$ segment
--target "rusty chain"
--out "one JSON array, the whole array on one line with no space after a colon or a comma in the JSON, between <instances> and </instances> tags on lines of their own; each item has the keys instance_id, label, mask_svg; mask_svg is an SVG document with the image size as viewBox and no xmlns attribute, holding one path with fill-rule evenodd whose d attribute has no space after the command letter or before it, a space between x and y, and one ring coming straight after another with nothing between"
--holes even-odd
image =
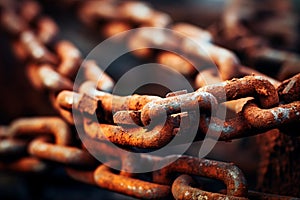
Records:
<instances>
[{"instance_id":1,"label":"rusty chain","mask_svg":"<svg viewBox=\"0 0 300 200\"><path fill-rule=\"evenodd\" d=\"M206 68L197 75L191 64L171 53L161 52L157 54L155 59L162 63L180 70L182 74L195 77L195 86L200 88L193 93L180 92L168 94L165 98L145 95L117 96L110 93L115 83L107 74L98 82L98 76L103 73L95 61L89 60L84 63L84 79L80 85L74 85L77 89L73 91L74 79L82 61L81 53L71 42L57 40L58 26L51 18L43 16L40 5L36 1L13 2L1 2L1 25L10 36L15 55L25 64L27 74L34 88L48 92L53 106L61 115L64 120L58 117L42 117L16 120L9 125L0 128L0 169L27 172L46 172L51 166L51 162L60 163L71 177L77 180L138 198L154 199L172 196L176 199L242 199L262 197L272 199L273 195L250 192L243 174L239 168L233 164L185 156L151 157L130 158L122 153L113 151L105 141L109 141L119 145L142 148L159 148L169 143L177 133L181 120L186 119L190 120L189 124L193 124L191 113L182 113L180 107L183 103L187 109L193 110L196 103L202 110L196 139L202 139L208 128L221 130L221 136L217 139L226 141L258 134L276 128L292 128L300 119L299 74L281 83L242 65L233 53L212 43L212 34L195 26L183 23L173 24L171 17L164 13L155 10L145 3L137 2L102 1L87 1L83 2L69 1L69 6L75 6L82 21L92 27L97 26L97 21L104 21L103 35L108 36L138 26L168 27L190 37L206 47L208 54L218 67L224 82L215 81L206 86L201 78L201 73L212 75L212 81L216 72ZM81 123L88 139L94 148L101 150L108 159L108 163L100 163L93 158L78 141L75 131L70 131L70 125L74 125L72 107L82 114ZM147 162L151 165L167 161L171 157L177 157L176 161L158 171L152 172L150 180L146 181L133 174L126 172L126 168L136 167L131 159L136 159L140 162ZM247 97L253 98L245 103L240 101L242 109L235 117L223 122L213 115L215 108L221 104L234 100L239 100ZM191 176L200 176L223 181L227 188L225 194L198 189ZM203 59L207 56L195 51L194 46L187 41L170 42L165 40L161 45L172 45L196 57ZM140 33L127 44L132 48L137 42L148 43L156 42L145 34ZM167 113L167 122L151 128L147 126L154 120ZM149 50L140 50L134 53L138 56L147 57L155 54ZM111 165L121 165L124 170L117 173L111 170ZM138 15L135 9L144 9L146 14ZM95 113L100 123L89 118ZM138 124L139 128L128 127L131 123ZM291 198L275 195L279 199L289 199ZM226 99L222 98L221 91L225 91ZM261 76L245 76L253 73ZM171 174L181 174L175 178Z\"/></svg>"}]
</instances>

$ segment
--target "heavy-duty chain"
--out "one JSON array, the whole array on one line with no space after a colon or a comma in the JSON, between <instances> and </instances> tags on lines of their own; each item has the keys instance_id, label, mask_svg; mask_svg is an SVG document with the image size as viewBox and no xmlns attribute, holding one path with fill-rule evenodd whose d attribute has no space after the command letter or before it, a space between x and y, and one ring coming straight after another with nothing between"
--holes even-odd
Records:
<instances>
[{"instance_id":1,"label":"heavy-duty chain","mask_svg":"<svg viewBox=\"0 0 300 200\"><path fill-rule=\"evenodd\" d=\"M269 130L278 129L283 133L292 137L300 137L299 132L290 130L297 129L300 118L300 75L297 70L292 78L280 82L250 68L241 65L234 53L213 43L217 36L190 24L182 23L174 23L169 15L155 10L145 3L129 1L63 1L62 3L75 10L83 22L92 28L100 25L104 36L108 37L131 28L148 26L169 28L191 38L204 47L208 55L204 55L195 45L184 39L179 40L165 35L159 45L177 48L197 59L209 60L209 56L218 67L223 81L217 79L213 69L202 69L198 75L192 64L172 53L143 49L133 52L137 56L154 60L178 70L183 74L194 79L195 92L181 91L169 93L166 97L143 95L118 96L110 93L114 86L114 80L101 70L95 61L89 60L82 65L84 76L79 85L74 85L75 77L83 59L80 52L72 42L58 39L58 27L52 18L42 15L41 7L36 1L1 1L1 27L9 34L15 55L24 65L24 69L34 87L47 93L53 106L62 117L41 117L17 119L8 126L0 126L0 170L42 173L52 169L53 162L64 167L69 176L79 181L138 198L149 199L161 199L173 197L177 199L292 199L292 197L282 196L249 191L246 180L241 170L235 164L187 156L171 155L164 157L145 155L133 157L123 151L117 151L109 145L108 141L132 151L144 149L157 149L166 145L180 132L187 135L186 126L180 126L182 121L186 121L188 126L199 126L195 140L203 140L209 128L213 132L208 136L217 140L228 141L264 133ZM85 134L85 142L105 157L108 162L100 163L88 152L80 141L74 128L74 118L71 111L80 113L77 120ZM195 181L197 176L219 180L225 184L226 191L207 191ZM216 109L223 104L229 107L233 99L235 106L241 107L240 111L224 122L215 113ZM129 49L137 45L158 43L154 37L140 30L128 42ZM154 169L157 164L166 162L171 159L175 161L160 169L147 174L138 174L130 173L131 169L137 168L140 163L146 163ZM193 112L197 106L201 111L199 121L194 120ZM153 127L152 123L166 114L166 121ZM249 54L249 58L264 57L267 45L262 53ZM284 68L278 76L281 80L287 77ZM208 76L212 83L206 84L202 76ZM113 166L120 166L121 171L112 170ZM104 74L101 81L97 81L100 74ZM182 104L187 111L182 112ZM98 116L96 120L91 116ZM239 49L234 46L232 50Z\"/></svg>"}]
</instances>

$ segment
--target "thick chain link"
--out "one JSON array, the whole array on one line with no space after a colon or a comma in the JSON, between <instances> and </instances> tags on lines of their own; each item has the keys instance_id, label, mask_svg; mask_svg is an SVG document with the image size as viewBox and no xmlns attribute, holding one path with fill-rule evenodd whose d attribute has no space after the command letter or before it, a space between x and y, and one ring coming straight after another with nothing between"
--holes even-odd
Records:
<instances>
[{"instance_id":1,"label":"thick chain link","mask_svg":"<svg viewBox=\"0 0 300 200\"><path fill-rule=\"evenodd\" d=\"M276 128L292 128L300 119L299 74L281 83L249 68L242 66L236 56L230 51L212 43L213 37L211 33L189 24L173 23L171 17L164 13L155 10L145 3L135 2L103 1L68 1L68 5L76 7L81 20L88 25L93 27L97 26L97 21L101 20L105 22L104 35L108 37L118 32L138 26L168 27L192 38L205 46L208 54L218 67L224 82L215 81L205 87L200 75L196 75L195 87L201 87L193 93L180 92L168 94L165 98L145 95L117 96L110 93L114 85L112 78L105 74L103 80L98 82L98 75L103 73L94 60L86 61L84 67L84 81L74 87L79 89L73 91L73 82L82 60L81 53L71 42L57 40L58 27L52 19L42 15L40 6L36 1L8 2L1 2L1 24L11 37L14 52L19 59L25 63L26 72L34 88L48 92L54 108L60 113L63 119L56 117L41 117L15 120L8 126L0 127L0 169L27 172L46 172L51 166L51 162L60 163L71 177L83 182L135 197L149 199L165 198L171 195L176 199L230 199L265 198L289 199L289 197L275 196L248 191L247 184L243 174L239 168L233 164L192 157L175 155L163 158L151 156L133 158L122 152L117 152L104 142L108 140L117 145L144 148L159 148L170 142L177 133L181 120L188 119L193 123L191 115L181 112L180 105L184 104L187 109L193 110L195 103L202 109L197 138L202 139L209 127L217 131L221 129L221 136L217 139L226 141L258 134ZM99 163L89 154L78 140L76 132L69 129L74 123L72 108L82 113L81 123L88 140L92 147L102 152L107 158L107 163ZM125 168L135 168L134 163L146 162L153 166L161 162L166 162L172 157L176 157L176 161L158 171L152 172L149 180L145 181L137 175L126 172ZM180 70L183 74L195 77L195 71L190 64L171 53L161 52L154 58L162 63ZM236 116L224 122L213 115L215 108L221 104L237 99L243 108ZM199 176L220 180L225 183L227 189L225 193L210 192L194 187L195 184L191 176ZM194 50L194 46L186 41L173 41L168 40L162 41L161 45L172 45L198 58L205 58L206 56ZM128 43L129 47L133 47L139 43L155 43L154 38L140 32ZM150 130L147 126L151 121L166 113L168 117L166 124L160 124ZM152 54L151 50L135 51L136 56L147 57ZM121 165L123 170L117 173L108 166ZM209 74L214 81L214 71L204 69L200 73ZM127 128L130 123L139 124L139 128ZM94 114L98 116L100 123L89 118ZM249 97L253 98L245 103L240 100ZM225 91L226 99L222 97L221 91ZM245 76L253 73L261 76ZM141 9L145 12L134 12ZM173 178L173 174L181 175Z\"/></svg>"}]
</instances>

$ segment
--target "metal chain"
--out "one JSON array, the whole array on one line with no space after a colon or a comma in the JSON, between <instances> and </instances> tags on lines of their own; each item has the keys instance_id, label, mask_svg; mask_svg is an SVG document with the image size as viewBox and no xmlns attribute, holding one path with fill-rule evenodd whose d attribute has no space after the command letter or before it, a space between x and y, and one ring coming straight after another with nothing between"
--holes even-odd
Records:
<instances>
[{"instance_id":1,"label":"metal chain","mask_svg":"<svg viewBox=\"0 0 300 200\"><path fill-rule=\"evenodd\" d=\"M168 27L191 37L207 47L208 54L219 68L223 80L254 73L263 76L248 76L210 85L204 87L199 74L196 79L196 86L203 86L194 92L190 93L183 92L171 93L164 98L145 95L117 96L110 93L115 83L108 75L98 83L98 75L103 73L94 61L86 61L84 67L84 81L73 90L73 80L82 61L80 52L70 41L57 41L58 27L52 19L42 15L40 6L36 1L13 2L1 2L1 25L12 39L12 46L17 57L25 63L26 72L34 87L48 92L51 102L68 124L58 117L42 117L16 120L9 126L0 128L0 169L27 172L45 172L51 166L51 162L58 163L65 167L68 174L74 179L138 198L154 199L172 196L177 199L241 199L261 197L272 200L272 195L248 192L246 180L240 169L233 164L185 156L172 156L163 158L150 156L133 158L111 149L105 141L109 141L119 145L142 148L159 148L169 143L178 131L180 121L187 118L193 124L191 113L182 113L179 105L184 104L188 110L193 110L195 103L203 110L200 117L198 135L205 135L209 122L222 130L219 140L230 140L260 133L284 126L290 128L299 121L300 112L299 85L300 80L299 75L280 83L247 67L242 66L234 54L223 48L211 43L211 34L206 31L188 24L172 24L171 18L166 14L155 10L145 3L137 2L102 1L69 2L69 5L77 5L80 18L90 26L96 26L98 20L106 20L106 37L117 32L108 28L118 24L119 31L138 26ZM88 140L93 147L100 150L108 159L107 163L99 163L78 143L75 132L70 132L70 125L74 124L72 108L83 114L81 121ZM213 115L216 107L220 104L228 101L240 99L250 96L254 99L244 104L241 112L236 114L236 117L222 123ZM151 173L150 181L146 181L133 174L127 173L125 169L132 167L132 159L136 159L140 162L148 162L152 167L173 157L177 157L176 161L158 171ZM191 175L222 180L227 188L225 194L209 192L195 187ZM137 42L152 43L156 42L140 32L129 44L132 48ZM205 55L194 53L192 46L183 45L187 41L179 41L175 46L197 57L205 58ZM168 117L166 124L161 124L151 129L146 126L166 112ZM173 54L161 52L156 59L163 63L170 63L174 58ZM195 73L189 64L185 64L182 72L187 75ZM121 165L123 170L116 174L109 166ZM136 51L136 55L146 57L150 55L151 51ZM135 9L143 9L147 15L138 15ZM133 122L141 127L132 129L127 125ZM96 114L101 123L92 120L90 116ZM219 91L226 91L226 100L221 96ZM175 45L167 40L160 45ZM214 74L214 72L204 70L200 73ZM289 199L289 197L275 196L279 199ZM173 173L179 174L176 179L172 178ZM178 67L176 61L175 68L182 69Z\"/></svg>"}]
</instances>

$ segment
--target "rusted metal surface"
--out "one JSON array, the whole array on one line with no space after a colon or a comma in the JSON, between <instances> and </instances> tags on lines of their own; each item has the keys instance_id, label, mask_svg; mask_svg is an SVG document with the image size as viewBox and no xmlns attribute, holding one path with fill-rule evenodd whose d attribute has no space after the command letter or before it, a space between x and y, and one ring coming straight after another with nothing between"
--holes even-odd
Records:
<instances>
[{"instance_id":1,"label":"rusted metal surface","mask_svg":"<svg viewBox=\"0 0 300 200\"><path fill-rule=\"evenodd\" d=\"M277 89L280 97L280 101L281 100L285 102L288 103L299 100L300 98L300 84L300 74L298 74L293 77L287 80L283 81L281 85Z\"/></svg>"},{"instance_id":2,"label":"rusted metal surface","mask_svg":"<svg viewBox=\"0 0 300 200\"><path fill-rule=\"evenodd\" d=\"M28 152L32 155L42 159L45 159L58 162L64 164L72 166L92 166L96 164L96 160L87 152L81 149L73 147L68 147L60 145L57 145L46 142L44 138L39 138L34 140L29 144L28 148Z\"/></svg>"},{"instance_id":3,"label":"rusted metal surface","mask_svg":"<svg viewBox=\"0 0 300 200\"><path fill-rule=\"evenodd\" d=\"M277 128L284 125L294 122L299 121L300 113L300 102L296 102L298 101L288 104L280 105L279 107L275 107L268 109L263 109L259 108L256 104L252 102L248 102L244 107L244 108L243 112L246 120L250 123L252 127L259 129L265 128L268 129Z\"/></svg>"},{"instance_id":4,"label":"rusted metal surface","mask_svg":"<svg viewBox=\"0 0 300 200\"><path fill-rule=\"evenodd\" d=\"M231 163L225 163L217 161L213 161L204 159L199 159L191 157L185 156L178 156L177 155L178 159L174 161L174 162L158 171L154 172L153 177L154 182L164 184L168 184L171 182L170 177L171 174L177 172L179 173L203 176L210 178L218 179L224 182L227 188L227 194L230 195L240 197L247 196L247 184L243 174L240 169ZM167 161L165 160L169 159L173 157L166 157L162 162Z\"/></svg>"},{"instance_id":5,"label":"rusted metal surface","mask_svg":"<svg viewBox=\"0 0 300 200\"><path fill-rule=\"evenodd\" d=\"M127 43L129 49L142 45L153 44L163 47L167 46L181 51L193 57L191 64L171 52L155 52L149 48L133 52L137 56L149 59L153 58L164 64L169 65L194 81L197 89L195 92L177 91L170 93L164 98L156 96L135 94L128 96L118 96L110 93L115 85L114 80L107 74L92 60L82 61L81 53L74 44L66 40L57 40L59 28L53 19L43 16L39 3L34 1L0 2L1 12L0 18L1 26L8 34L12 44L13 52L22 64L34 88L41 90L49 95L53 106L68 124L59 117L41 117L15 120L8 126L0 127L0 170L43 173L50 167L60 166L65 167L67 174L73 179L134 197L150 199L170 198L172 194L175 199L287 199L293 198L277 195L265 194L249 191L247 182L241 170L234 164L192 157L171 155L164 157L158 157L147 155L130 156L127 151L119 151L105 143L109 141L131 151L155 149L165 146L186 126L181 127L182 121L190 120L185 126L199 125L196 141L203 139L208 129L212 130L210 138L226 141L260 134L264 136L271 133L267 140L262 140L271 151L262 150L262 158L266 158L263 169L259 175L258 186L264 185L266 189L281 181L292 181L300 182L297 178L298 160L295 155L299 148L297 134L291 131L300 120L299 87L299 69L293 67L299 63L299 55L272 48L265 43L266 36L257 36L239 21L242 16L236 15L233 24L226 11L223 31L212 29L208 31L187 23L173 23L171 17L167 14L156 10L146 3L138 2L112 1L78 1L60 2L76 10L81 20L92 28L102 23L101 32L106 37L134 27L166 27L188 37L179 39L161 32L162 39L159 45L151 33L139 31ZM281 80L293 75L295 76L281 83L255 70L242 66L238 57L231 51L238 51L254 61L263 59L281 63L280 71L275 77ZM226 188L226 193L215 193L195 188L192 175L224 181ZM225 121L218 118L214 113L217 107L232 100L241 107L241 111ZM154 172L148 173L151 177L146 181L133 172L142 163L152 167L165 162L176 157L174 162ZM198 76L193 65L193 59L212 60L220 70L200 69ZM84 134L83 142L78 140L76 131L70 129L74 123L72 110L81 114L78 123ZM278 190L284 195L290 189L295 195L299 194L298 184L282 184ZM106 158L108 163L98 163L86 149L87 144L91 147L91 151L99 153ZM295 39L286 36L293 36L292 26L287 31L279 33L285 40L287 46L292 44ZM82 63L83 76L79 84L74 86L74 78ZM195 121L194 110L199 107L201 112L199 120ZM202 76L208 76L214 84L207 85ZM274 154L281 162L267 162ZM122 167L118 173L114 169L114 161ZM285 171L292 175L286 180L281 180ZM267 171L283 164L286 168L277 167L274 174ZM274 34L274 29L269 32L265 27L263 35ZM263 180L269 176L275 179L274 183ZM215 34L219 32L224 41L219 41ZM254 98L245 104L244 97ZM165 123L160 116L166 115ZM99 121L92 119L94 114ZM154 120L161 122L153 125ZM241 42L239 36L245 36Z\"/></svg>"},{"instance_id":6,"label":"rusted metal surface","mask_svg":"<svg viewBox=\"0 0 300 200\"><path fill-rule=\"evenodd\" d=\"M175 199L189 200L204 199L246 199L248 198L230 196L222 194L215 193L204 191L200 189L191 187L195 184L193 180L190 176L186 175L182 175L177 178L174 181L172 185L172 193Z\"/></svg>"},{"instance_id":7,"label":"rusted metal surface","mask_svg":"<svg viewBox=\"0 0 300 200\"><path fill-rule=\"evenodd\" d=\"M144 125L149 125L151 121L151 119L159 118L159 117L164 115L165 114L169 115L181 112L182 107L183 107L187 110L184 111L194 110L200 108L198 109L209 111L214 108L217 102L215 98L210 94L205 92L197 91L196 92L170 97L160 100L152 101L146 104L141 110L141 120Z\"/></svg>"},{"instance_id":8,"label":"rusted metal surface","mask_svg":"<svg viewBox=\"0 0 300 200\"><path fill-rule=\"evenodd\" d=\"M202 91L208 92L214 95L220 103L221 102L228 101L245 97L253 97L258 98L259 102L263 108L268 108L277 105L279 101L278 95L274 86L268 81L262 77L251 76L247 76L239 79L234 79L224 82L218 84L205 86L197 90ZM224 92L226 95L224 100Z\"/></svg>"},{"instance_id":9,"label":"rusted metal surface","mask_svg":"<svg viewBox=\"0 0 300 200\"><path fill-rule=\"evenodd\" d=\"M142 127L132 128L123 128L119 126L103 124L99 124L98 122L88 121L90 120L84 120L84 127L87 134L91 137L95 139L104 140L108 140L116 144L133 146L143 148L159 148L165 145L170 142L172 138L176 133L174 125L170 122L167 121L165 124L158 125L151 129L147 129Z\"/></svg>"},{"instance_id":10,"label":"rusted metal surface","mask_svg":"<svg viewBox=\"0 0 300 200\"><path fill-rule=\"evenodd\" d=\"M152 183L140 180L114 174L107 166L103 165L100 165L96 170L94 174L94 178L96 182L97 185L104 188L121 193L135 197L145 199L160 199L168 197L170 193L170 187L165 185L161 185L156 183Z\"/></svg>"}]
</instances>

